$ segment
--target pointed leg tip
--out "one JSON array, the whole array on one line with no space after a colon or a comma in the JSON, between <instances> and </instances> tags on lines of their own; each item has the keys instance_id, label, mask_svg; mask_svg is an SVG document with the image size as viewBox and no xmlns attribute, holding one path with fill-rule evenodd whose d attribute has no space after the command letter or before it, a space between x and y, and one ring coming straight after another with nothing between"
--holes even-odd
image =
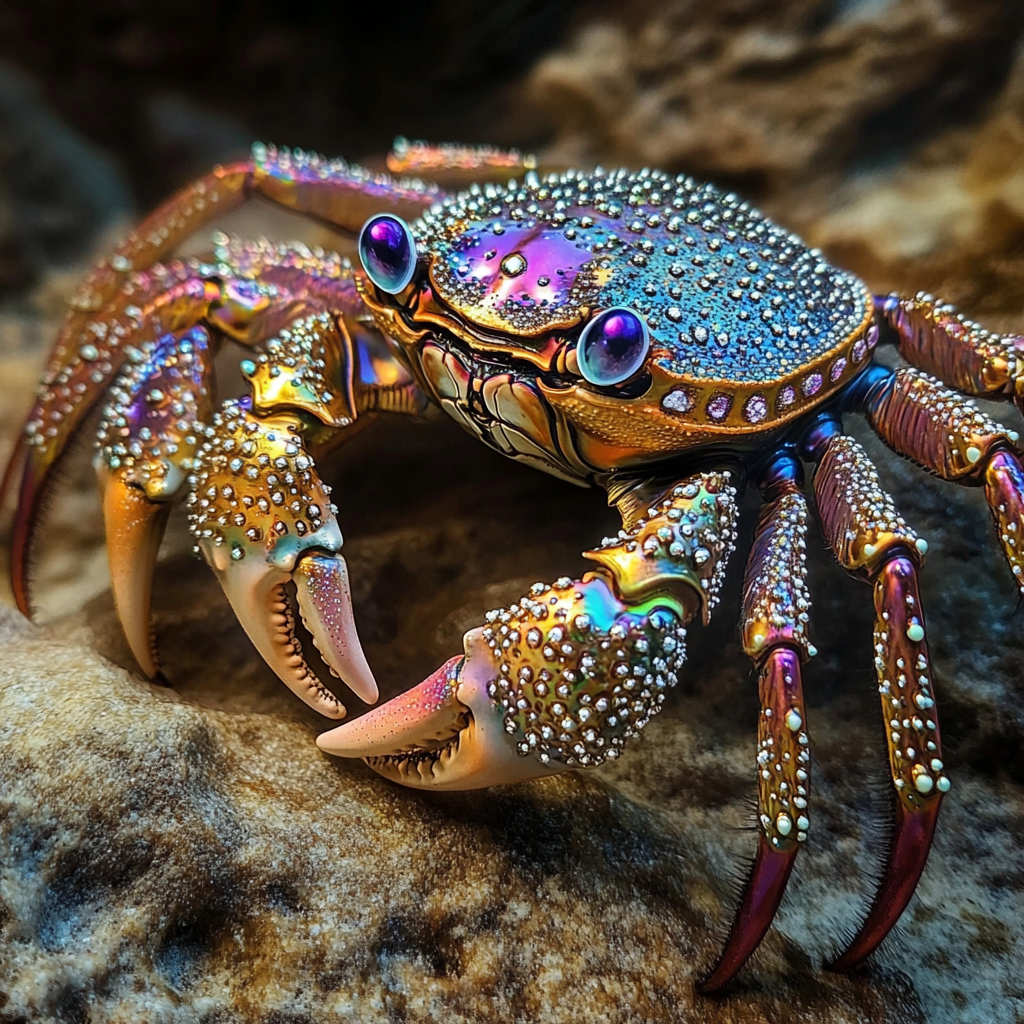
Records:
<instances>
[{"instance_id":1,"label":"pointed leg tip","mask_svg":"<svg viewBox=\"0 0 1024 1024\"><path fill-rule=\"evenodd\" d=\"M30 621L34 620L33 610L28 595L18 585L17 581L12 580L12 588L14 591L15 605L17 609L24 617Z\"/></svg>"},{"instance_id":2,"label":"pointed leg tip","mask_svg":"<svg viewBox=\"0 0 1024 1024\"><path fill-rule=\"evenodd\" d=\"M133 655L141 671L146 678L157 685L170 686L152 650L151 643L142 649L136 649L138 645L132 641L134 639L126 633L126 638Z\"/></svg>"},{"instance_id":3,"label":"pointed leg tip","mask_svg":"<svg viewBox=\"0 0 1024 1024\"><path fill-rule=\"evenodd\" d=\"M759 945L772 923L785 891L799 848L795 846L783 852L769 847L762 832L759 842L757 855L742 897L728 940L715 966L696 985L697 992L702 995L717 995L730 983Z\"/></svg>"},{"instance_id":4,"label":"pointed leg tip","mask_svg":"<svg viewBox=\"0 0 1024 1024\"><path fill-rule=\"evenodd\" d=\"M936 795L921 809L907 810L903 803L898 803L895 827L888 861L866 917L856 935L846 948L825 965L828 970L838 972L850 970L867 960L884 940L902 915L912 897L925 866L931 846L942 799Z\"/></svg>"},{"instance_id":5,"label":"pointed leg tip","mask_svg":"<svg viewBox=\"0 0 1024 1024\"><path fill-rule=\"evenodd\" d=\"M844 973L854 969L863 963L873 951L873 949L860 956L855 956L851 955L851 950L847 950L832 959L825 961L822 965L823 969L835 973Z\"/></svg>"}]
</instances>

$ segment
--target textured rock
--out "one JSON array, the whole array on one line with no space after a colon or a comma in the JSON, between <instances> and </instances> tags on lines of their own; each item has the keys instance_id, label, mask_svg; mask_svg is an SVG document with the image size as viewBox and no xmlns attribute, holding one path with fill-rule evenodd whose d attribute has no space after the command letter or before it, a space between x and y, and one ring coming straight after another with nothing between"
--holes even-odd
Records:
<instances>
[{"instance_id":1,"label":"textured rock","mask_svg":"<svg viewBox=\"0 0 1024 1024\"><path fill-rule=\"evenodd\" d=\"M816 0L731 0L713 5L682 2L657 6L640 1L609 9L580 23L566 45L539 61L527 79L536 112L547 117L557 131L548 155L583 167L594 159L638 162L731 180L761 193L799 184L923 137L978 109L1006 75L1024 19L1020 10L999 0L900 0L827 3Z\"/></svg>"},{"instance_id":2,"label":"textured rock","mask_svg":"<svg viewBox=\"0 0 1024 1024\"><path fill-rule=\"evenodd\" d=\"M736 578L711 629L693 634L692 667L666 710L616 766L506 790L426 796L394 787L358 764L329 760L311 742L321 724L260 665L204 567L183 556L163 565L157 590L157 628L175 689L154 688L134 676L106 593L71 618L40 629L4 612L0 638L0 1021L538 1020L1014 1021L1023 1009L1017 978L1024 904L1020 859L1024 772L1020 629L1011 622L1012 591L990 539L979 497L887 464L885 474L908 516L934 545L925 583L953 788L919 895L873 964L852 977L831 976L816 965L857 916L877 857L884 812L881 737L870 663L870 592L818 556L812 559L813 636L821 651L805 678L814 754L812 833L775 928L739 986L723 1002L695 1001L691 984L721 939L733 900L731 878L754 845L749 828L757 695L735 639ZM455 651L461 631L531 580L581 568L577 552L611 524L598 498L506 463L447 426L396 425L363 435L331 475L347 498L347 542L361 627L386 697L403 688Z\"/></svg>"}]
</instances>

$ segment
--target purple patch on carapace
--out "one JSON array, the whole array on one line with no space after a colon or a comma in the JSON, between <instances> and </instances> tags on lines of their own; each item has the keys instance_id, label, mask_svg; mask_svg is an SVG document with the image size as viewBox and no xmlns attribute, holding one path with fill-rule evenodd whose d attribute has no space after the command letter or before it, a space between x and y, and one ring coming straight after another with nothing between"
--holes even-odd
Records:
<instances>
[{"instance_id":1,"label":"purple patch on carapace","mask_svg":"<svg viewBox=\"0 0 1024 1024\"><path fill-rule=\"evenodd\" d=\"M743 410L743 416L746 421L753 424L763 421L767 417L768 409L767 402L764 396L760 394L755 394L748 399Z\"/></svg>"},{"instance_id":2,"label":"purple patch on carapace","mask_svg":"<svg viewBox=\"0 0 1024 1024\"><path fill-rule=\"evenodd\" d=\"M732 402L731 396L723 393L718 393L711 398L706 407L707 415L712 419L718 421L725 419L729 412Z\"/></svg>"},{"instance_id":3,"label":"purple patch on carapace","mask_svg":"<svg viewBox=\"0 0 1024 1024\"><path fill-rule=\"evenodd\" d=\"M803 381L801 385L801 389L805 395L810 396L816 394L821 387L823 380L822 375L818 373L811 373Z\"/></svg>"}]
</instances>

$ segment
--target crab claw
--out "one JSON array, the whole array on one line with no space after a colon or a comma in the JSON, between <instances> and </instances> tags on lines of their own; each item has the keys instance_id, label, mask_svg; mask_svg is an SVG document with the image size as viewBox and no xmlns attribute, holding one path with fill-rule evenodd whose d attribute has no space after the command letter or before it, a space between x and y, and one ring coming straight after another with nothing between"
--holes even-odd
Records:
<instances>
[{"instance_id":1,"label":"crab claw","mask_svg":"<svg viewBox=\"0 0 1024 1024\"><path fill-rule=\"evenodd\" d=\"M371 768L393 781L415 788L468 789L539 778L617 757L624 743L657 713L684 660L684 606L664 594L627 605L601 569L577 581L562 578L551 587L536 583L529 595L509 608L488 613L488 625L469 631L464 638L464 658L453 658L415 688L360 718L321 735L317 742L323 751L340 756L364 758Z\"/></svg>"},{"instance_id":2,"label":"crab claw","mask_svg":"<svg viewBox=\"0 0 1024 1024\"><path fill-rule=\"evenodd\" d=\"M471 789L538 778L557 773L564 767L521 757L503 726L503 707L488 695L497 669L481 628L468 632L464 639L465 656L452 658L414 688L357 719L320 735L316 744L327 753L344 757L362 757L378 774L411 788L446 790Z\"/></svg>"},{"instance_id":3,"label":"crab claw","mask_svg":"<svg viewBox=\"0 0 1024 1024\"><path fill-rule=\"evenodd\" d=\"M328 667L364 702L375 703L379 692L357 638L346 562L339 552L343 540L328 498L331 489L321 482L304 447L299 416L289 412L263 417L254 414L248 400L224 403L199 451L190 505L190 525L201 553L214 570L239 621L257 649L283 682L307 703L328 717L342 718L346 710L305 661L286 589L294 581L300 613Z\"/></svg>"}]
</instances>

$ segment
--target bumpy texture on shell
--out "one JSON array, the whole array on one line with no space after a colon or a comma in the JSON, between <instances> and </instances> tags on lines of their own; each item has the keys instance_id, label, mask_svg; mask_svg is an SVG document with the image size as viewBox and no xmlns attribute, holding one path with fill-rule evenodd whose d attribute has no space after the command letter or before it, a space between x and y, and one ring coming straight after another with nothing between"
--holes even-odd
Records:
<instances>
[{"instance_id":1,"label":"bumpy texture on shell","mask_svg":"<svg viewBox=\"0 0 1024 1024\"><path fill-rule=\"evenodd\" d=\"M505 730L514 738L520 755L536 754L542 762L593 767L619 755L626 741L640 730L662 709L667 688L675 685L685 659L685 629L672 599L652 599L644 607L625 608L605 578L595 574L581 582L562 577L551 586L535 583L528 596L507 608L490 611L484 637L500 659L498 679L489 689L504 709Z\"/></svg>"},{"instance_id":2,"label":"bumpy texture on shell","mask_svg":"<svg viewBox=\"0 0 1024 1024\"><path fill-rule=\"evenodd\" d=\"M576 326L590 307L632 306L647 318L658 363L673 374L694 378L771 383L840 344L862 325L871 297L857 277L830 266L822 256L733 195L683 176L674 177L655 171L598 171L570 171L541 179L531 172L522 185L476 187L433 208L413 227L420 245L432 255L431 281L439 297L468 320L488 330L535 336Z\"/></svg>"}]
</instances>

